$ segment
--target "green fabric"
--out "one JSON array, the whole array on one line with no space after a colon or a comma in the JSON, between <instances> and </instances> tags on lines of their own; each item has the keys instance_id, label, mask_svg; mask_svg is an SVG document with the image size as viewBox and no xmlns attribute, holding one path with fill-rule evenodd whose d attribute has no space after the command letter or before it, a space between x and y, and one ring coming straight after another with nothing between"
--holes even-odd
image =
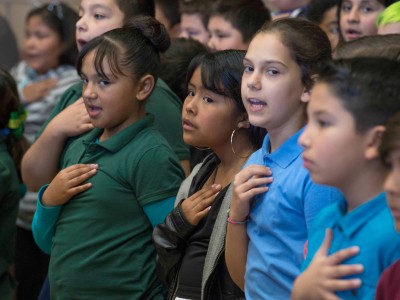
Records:
<instances>
[{"instance_id":1,"label":"green fabric","mask_svg":"<svg viewBox=\"0 0 400 300\"><path fill-rule=\"evenodd\" d=\"M180 160L189 160L190 156L190 152L188 146L184 143L183 139L182 116L181 118L182 102L175 93L168 87L166 83L159 79L151 95L146 101L146 111L156 116L154 125L168 142L173 150ZM74 85L65 92L45 123L42 128L41 133L47 125L55 116L82 96L82 82Z\"/></svg>"},{"instance_id":2,"label":"green fabric","mask_svg":"<svg viewBox=\"0 0 400 300\"><path fill-rule=\"evenodd\" d=\"M173 210L174 206L175 199L175 195L174 197L170 197L166 199L161 200L154 203L148 204L143 207L144 211L146 214L151 223L153 228L164 221L169 212Z\"/></svg>"},{"instance_id":3,"label":"green fabric","mask_svg":"<svg viewBox=\"0 0 400 300\"><path fill-rule=\"evenodd\" d=\"M14 259L14 244L16 229L16 218L18 210L20 189L20 185L15 165L11 157L3 140L0 137L0 291L4 291L4 295L11 291L10 278L5 274L8 270Z\"/></svg>"},{"instance_id":4,"label":"green fabric","mask_svg":"<svg viewBox=\"0 0 400 300\"><path fill-rule=\"evenodd\" d=\"M103 142L95 143L102 130L96 129L80 137L70 139L61 157L61 168L78 163L97 163L99 167L97 174L88 180L93 184L91 188L77 195L63 206L57 223L52 245L49 272L52 299L162 299L163 289L155 273L156 260L154 247L152 243L152 225L143 210L144 206L176 195L184 174L177 158L161 135L152 125L154 119L150 114L146 117Z\"/></svg>"}]
</instances>

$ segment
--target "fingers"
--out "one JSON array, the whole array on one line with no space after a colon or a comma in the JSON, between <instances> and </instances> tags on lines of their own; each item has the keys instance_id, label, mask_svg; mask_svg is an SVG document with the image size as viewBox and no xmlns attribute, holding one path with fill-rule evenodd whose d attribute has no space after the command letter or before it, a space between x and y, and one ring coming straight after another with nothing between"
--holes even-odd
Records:
<instances>
[{"instance_id":1,"label":"fingers","mask_svg":"<svg viewBox=\"0 0 400 300\"><path fill-rule=\"evenodd\" d=\"M354 246L352 247L340 250L332 254L328 257L328 264L333 265L337 265L350 258L356 255L360 252L360 250L358 246Z\"/></svg>"},{"instance_id":2,"label":"fingers","mask_svg":"<svg viewBox=\"0 0 400 300\"><path fill-rule=\"evenodd\" d=\"M210 187L206 187L202 189L191 197L187 199L193 203L193 208L198 209L196 210L201 211L210 206L213 202L217 193L221 190L221 185L217 184L218 185L213 185Z\"/></svg>"},{"instance_id":3,"label":"fingers","mask_svg":"<svg viewBox=\"0 0 400 300\"><path fill-rule=\"evenodd\" d=\"M333 234L331 229L329 228L328 227L325 231L325 236L323 241L319 249L318 250L315 255L322 255L326 256L327 255L333 238Z\"/></svg>"},{"instance_id":4,"label":"fingers","mask_svg":"<svg viewBox=\"0 0 400 300\"><path fill-rule=\"evenodd\" d=\"M342 291L351 290L359 288L362 284L362 282L360 279L356 278L352 279L333 279L328 281L327 284L327 288L332 291Z\"/></svg>"},{"instance_id":5,"label":"fingers","mask_svg":"<svg viewBox=\"0 0 400 300\"><path fill-rule=\"evenodd\" d=\"M338 265L327 269L326 276L328 278L342 278L347 276L354 275L362 273L364 269L362 264L354 264L350 265L342 264L343 265ZM343 280L347 282L349 280Z\"/></svg>"}]
</instances>

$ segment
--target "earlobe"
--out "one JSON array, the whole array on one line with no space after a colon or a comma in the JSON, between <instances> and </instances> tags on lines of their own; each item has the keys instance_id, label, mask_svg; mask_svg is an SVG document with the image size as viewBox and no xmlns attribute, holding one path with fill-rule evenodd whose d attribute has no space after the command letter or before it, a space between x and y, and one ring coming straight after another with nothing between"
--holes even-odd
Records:
<instances>
[{"instance_id":1,"label":"earlobe","mask_svg":"<svg viewBox=\"0 0 400 300\"><path fill-rule=\"evenodd\" d=\"M371 160L375 159L379 157L379 153L378 149L380 145L382 138L382 136L385 130L385 126L380 125L373 128L372 128L368 134L368 142L367 147L365 153L365 157L367 160Z\"/></svg>"},{"instance_id":2,"label":"earlobe","mask_svg":"<svg viewBox=\"0 0 400 300\"><path fill-rule=\"evenodd\" d=\"M249 122L247 113L245 113L239 122L238 121L237 128L241 129L239 128L246 128L246 129L250 127L250 122Z\"/></svg>"},{"instance_id":3,"label":"earlobe","mask_svg":"<svg viewBox=\"0 0 400 300\"><path fill-rule=\"evenodd\" d=\"M149 74L147 74L140 79L139 84L138 82L139 87L138 91L136 95L137 100L142 101L146 99L150 94L152 91L155 84L155 80L153 76Z\"/></svg>"},{"instance_id":4,"label":"earlobe","mask_svg":"<svg viewBox=\"0 0 400 300\"><path fill-rule=\"evenodd\" d=\"M318 75L316 74L312 75L311 74L311 79L313 83L311 87L307 88L305 86L303 93L301 97L301 102L306 103L308 103L310 100L311 93L314 86L318 78Z\"/></svg>"}]
</instances>

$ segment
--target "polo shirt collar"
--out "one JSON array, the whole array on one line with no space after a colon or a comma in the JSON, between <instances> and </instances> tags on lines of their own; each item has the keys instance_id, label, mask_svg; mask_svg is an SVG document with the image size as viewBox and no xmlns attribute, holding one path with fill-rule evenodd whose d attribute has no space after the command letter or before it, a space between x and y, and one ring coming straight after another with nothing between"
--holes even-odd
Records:
<instances>
[{"instance_id":1,"label":"polo shirt collar","mask_svg":"<svg viewBox=\"0 0 400 300\"><path fill-rule=\"evenodd\" d=\"M104 141L98 143L98 146L103 148L109 151L114 153L118 151L131 141L136 135L146 128L151 127L154 123L154 116L150 114L146 114L146 116L138 121L134 123L115 135ZM93 144L95 140L97 140L103 130L99 128L94 128L83 140L83 144L88 145Z\"/></svg>"},{"instance_id":2,"label":"polo shirt collar","mask_svg":"<svg viewBox=\"0 0 400 300\"><path fill-rule=\"evenodd\" d=\"M303 148L299 145L298 140L299 137L304 130L304 127L296 133L291 137L277 149L273 153L269 153L267 149L270 149L270 141L268 133L264 139L262 149L264 160L269 159L273 161L277 164L282 168L286 168L303 152Z\"/></svg>"},{"instance_id":3,"label":"polo shirt collar","mask_svg":"<svg viewBox=\"0 0 400 300\"><path fill-rule=\"evenodd\" d=\"M386 199L386 194L383 192L376 197L361 205L350 212L347 212L346 204L336 204L339 206L337 212L338 213L337 218L332 218L340 221L338 223L339 228L346 236L351 237L355 233L359 231L365 224L375 217L378 213L387 208Z\"/></svg>"}]
</instances>

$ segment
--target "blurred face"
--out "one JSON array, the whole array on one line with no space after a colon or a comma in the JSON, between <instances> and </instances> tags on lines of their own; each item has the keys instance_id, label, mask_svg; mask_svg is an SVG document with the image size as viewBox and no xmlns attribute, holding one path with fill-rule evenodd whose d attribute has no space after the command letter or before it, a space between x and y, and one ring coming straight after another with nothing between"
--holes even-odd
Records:
<instances>
[{"instance_id":1,"label":"blurred face","mask_svg":"<svg viewBox=\"0 0 400 300\"><path fill-rule=\"evenodd\" d=\"M272 6L270 7L275 8L280 11L288 10L292 10L305 5L307 4L308 0L264 0L264 1L267 5L268 6ZM322 1L324 0L320 0Z\"/></svg>"},{"instance_id":2,"label":"blurred face","mask_svg":"<svg viewBox=\"0 0 400 300\"><path fill-rule=\"evenodd\" d=\"M279 37L276 33L259 33L253 39L250 44L244 60L244 70L241 89L243 102L249 117L250 123L256 126L266 128L272 134L275 130L285 135L285 131L290 136L302 126L304 110L303 97L305 93L305 89L302 83L300 67L297 65L287 47L282 44Z\"/></svg>"},{"instance_id":3,"label":"blurred face","mask_svg":"<svg viewBox=\"0 0 400 300\"><path fill-rule=\"evenodd\" d=\"M209 147L215 151L221 150L221 148L230 148L230 136L240 120L241 115L232 99L215 93L204 88L201 79L201 70L199 66L193 74L188 86L188 93L183 105L182 115L183 123L183 139L187 144L199 147Z\"/></svg>"},{"instance_id":4,"label":"blurred face","mask_svg":"<svg viewBox=\"0 0 400 300\"><path fill-rule=\"evenodd\" d=\"M177 24L173 26L171 26L171 24L167 17L165 16L164 12L159 5L156 4L155 7L155 17L160 23L164 24L165 27L168 33L171 38L176 37L178 37L180 33L180 24Z\"/></svg>"},{"instance_id":5,"label":"blurred face","mask_svg":"<svg viewBox=\"0 0 400 300\"><path fill-rule=\"evenodd\" d=\"M377 34L376 21L378 16L385 8L379 1L375 0L343 0L340 10L340 27L341 33L345 41L350 41L364 36Z\"/></svg>"},{"instance_id":6,"label":"blurred face","mask_svg":"<svg viewBox=\"0 0 400 300\"><path fill-rule=\"evenodd\" d=\"M320 25L321 29L326 33L330 41L333 50L334 49L335 49L339 40L339 30L337 14L337 6L334 6L325 12L322 21Z\"/></svg>"},{"instance_id":7,"label":"blurred face","mask_svg":"<svg viewBox=\"0 0 400 300\"><path fill-rule=\"evenodd\" d=\"M40 16L33 16L26 22L26 35L24 43L24 49L25 59L30 66L39 74L45 73L59 66L59 58L63 50L63 45L58 33L49 28L42 20Z\"/></svg>"},{"instance_id":8,"label":"blurred face","mask_svg":"<svg viewBox=\"0 0 400 300\"><path fill-rule=\"evenodd\" d=\"M79 52L84 45L92 39L104 33L113 29L123 27L124 15L117 5L114 0L82 0L79 9L79 16L80 18L76 24L76 39Z\"/></svg>"},{"instance_id":9,"label":"blurred face","mask_svg":"<svg viewBox=\"0 0 400 300\"><path fill-rule=\"evenodd\" d=\"M378 29L378 33L379 35L394 34L400 34L400 22L395 22L397 23L392 23L384 25L380 25Z\"/></svg>"},{"instance_id":10,"label":"blurred face","mask_svg":"<svg viewBox=\"0 0 400 300\"><path fill-rule=\"evenodd\" d=\"M336 97L330 90L330 86L325 83L317 83L312 90L311 97L307 110L308 118L308 122L306 128L300 137L299 142L304 148L303 156L304 162L304 167L309 170L313 180L317 183L336 187L345 192L352 181L356 177L361 165L365 163L364 153L364 149L366 145L365 138L365 134L360 134L356 132L355 122L353 117L344 107L341 100Z\"/></svg>"},{"instance_id":11,"label":"blurred face","mask_svg":"<svg viewBox=\"0 0 400 300\"><path fill-rule=\"evenodd\" d=\"M217 51L231 49L243 50L247 50L248 44L243 42L243 37L240 31L233 27L231 23L221 16L212 16L209 21L208 26L208 30L210 33L210 38L208 42L208 46L212 49Z\"/></svg>"},{"instance_id":12,"label":"blurred face","mask_svg":"<svg viewBox=\"0 0 400 300\"><path fill-rule=\"evenodd\" d=\"M386 161L390 168L390 170L385 182L384 183L384 189L386 192L388 205L392 213L395 222L396 230L400 232L400 149L390 152L386 160Z\"/></svg>"},{"instance_id":13,"label":"blurred face","mask_svg":"<svg viewBox=\"0 0 400 300\"><path fill-rule=\"evenodd\" d=\"M104 71L108 78L102 78L96 71L94 65L95 51L91 51L83 60L82 69L83 91L82 96L89 116L94 127L99 128L105 128L101 139L105 139L119 132L135 122L144 115L141 111L138 100L136 98L138 90L138 84L129 77L120 75L116 77L112 74L106 58L104 59L103 66Z\"/></svg>"},{"instance_id":14,"label":"blurred face","mask_svg":"<svg viewBox=\"0 0 400 300\"><path fill-rule=\"evenodd\" d=\"M200 14L191 14L183 13L181 16L181 31L179 37L186 38L190 38L196 40L205 45L207 45L210 35L207 29L203 24Z\"/></svg>"}]
</instances>

